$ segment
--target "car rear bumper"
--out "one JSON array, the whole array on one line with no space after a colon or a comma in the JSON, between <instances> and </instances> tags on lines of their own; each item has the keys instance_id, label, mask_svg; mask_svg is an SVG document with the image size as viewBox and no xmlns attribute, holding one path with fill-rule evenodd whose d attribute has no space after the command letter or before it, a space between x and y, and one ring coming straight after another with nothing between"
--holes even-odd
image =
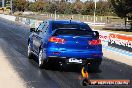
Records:
<instances>
[{"instance_id":1,"label":"car rear bumper","mask_svg":"<svg viewBox=\"0 0 132 88\"><path fill-rule=\"evenodd\" d=\"M74 63L77 64L82 64L82 65L86 64L90 62L90 63L93 62L91 63L96 62L97 62L101 63L102 59L103 53L99 51L78 51L70 50L72 51L68 50L70 51L66 51L52 50L54 51L50 50L47 52L47 58L53 61L62 62L70 63L68 62L70 58L74 58L78 60L82 60L82 63Z\"/></svg>"},{"instance_id":2,"label":"car rear bumper","mask_svg":"<svg viewBox=\"0 0 132 88\"><path fill-rule=\"evenodd\" d=\"M99 59L95 58L83 59L81 59L82 61L81 63L73 62L69 62L69 59L71 58L65 57L61 57L53 56L49 56L48 59L49 61L56 62L60 62L70 64L78 64L85 65L89 63L92 64L96 64L96 62L99 66L101 64L102 60L102 58L97 58ZM79 59L81 58L75 58L77 59L81 60Z\"/></svg>"},{"instance_id":3,"label":"car rear bumper","mask_svg":"<svg viewBox=\"0 0 132 88\"><path fill-rule=\"evenodd\" d=\"M102 51L98 51L94 50L95 51L90 50L92 51L78 50L79 51L75 50L77 51L73 50L62 51L56 50L52 50L54 51L50 50L47 52L47 56L60 57L74 58L88 59L95 58L93 59L98 58L96 59L101 58L102 58L103 54Z\"/></svg>"}]
</instances>

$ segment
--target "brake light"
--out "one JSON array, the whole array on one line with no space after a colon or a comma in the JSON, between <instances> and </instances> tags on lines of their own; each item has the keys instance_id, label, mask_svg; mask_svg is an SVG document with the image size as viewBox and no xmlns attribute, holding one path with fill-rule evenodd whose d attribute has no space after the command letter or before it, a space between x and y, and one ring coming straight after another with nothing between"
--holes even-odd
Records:
<instances>
[{"instance_id":1,"label":"brake light","mask_svg":"<svg viewBox=\"0 0 132 88\"><path fill-rule=\"evenodd\" d=\"M97 45L101 44L101 40L99 39L95 40L93 40L89 41L89 45Z\"/></svg>"},{"instance_id":2,"label":"brake light","mask_svg":"<svg viewBox=\"0 0 132 88\"><path fill-rule=\"evenodd\" d=\"M65 42L65 40L61 38L52 37L48 40L51 42L59 43L64 44Z\"/></svg>"}]
</instances>

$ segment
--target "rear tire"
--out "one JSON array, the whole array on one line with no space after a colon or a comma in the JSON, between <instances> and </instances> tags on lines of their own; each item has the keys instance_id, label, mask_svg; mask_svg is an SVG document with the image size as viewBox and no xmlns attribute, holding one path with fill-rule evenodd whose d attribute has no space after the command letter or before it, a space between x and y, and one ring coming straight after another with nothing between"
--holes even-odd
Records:
<instances>
[{"instance_id":1,"label":"rear tire","mask_svg":"<svg viewBox=\"0 0 132 88\"><path fill-rule=\"evenodd\" d=\"M43 54L43 50L41 49L39 53L39 63L38 61L39 68L43 68L47 67L46 55L45 57Z\"/></svg>"},{"instance_id":2,"label":"rear tire","mask_svg":"<svg viewBox=\"0 0 132 88\"><path fill-rule=\"evenodd\" d=\"M31 44L29 42L28 47L28 59L32 59L33 56L31 52L32 51L31 48Z\"/></svg>"}]
</instances>

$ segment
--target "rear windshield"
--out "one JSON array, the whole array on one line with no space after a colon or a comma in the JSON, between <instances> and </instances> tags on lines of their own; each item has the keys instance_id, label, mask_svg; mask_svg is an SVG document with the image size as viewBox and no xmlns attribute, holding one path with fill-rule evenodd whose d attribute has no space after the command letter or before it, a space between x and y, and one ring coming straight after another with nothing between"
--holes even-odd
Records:
<instances>
[{"instance_id":1,"label":"rear windshield","mask_svg":"<svg viewBox=\"0 0 132 88\"><path fill-rule=\"evenodd\" d=\"M67 35L80 36L92 36L93 34L93 32L91 31L86 30L72 29L60 29L56 30L56 32L54 34L54 36L63 35Z\"/></svg>"},{"instance_id":2,"label":"rear windshield","mask_svg":"<svg viewBox=\"0 0 132 88\"><path fill-rule=\"evenodd\" d=\"M54 24L53 27L53 29L64 28L78 28L79 26L80 25L72 24Z\"/></svg>"},{"instance_id":3,"label":"rear windshield","mask_svg":"<svg viewBox=\"0 0 132 88\"><path fill-rule=\"evenodd\" d=\"M53 23L52 26L52 30L63 28L68 28L81 29L85 29L91 31L93 30L86 24L82 24L84 25L80 24L81 25L77 24L65 24L57 23Z\"/></svg>"}]
</instances>

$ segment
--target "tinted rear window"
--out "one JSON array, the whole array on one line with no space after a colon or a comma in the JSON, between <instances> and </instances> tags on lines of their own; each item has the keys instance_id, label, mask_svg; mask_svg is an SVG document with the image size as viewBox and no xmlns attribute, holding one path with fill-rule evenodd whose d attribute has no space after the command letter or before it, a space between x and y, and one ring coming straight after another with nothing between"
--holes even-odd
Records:
<instances>
[{"instance_id":1,"label":"tinted rear window","mask_svg":"<svg viewBox=\"0 0 132 88\"><path fill-rule=\"evenodd\" d=\"M64 24L54 23L52 28L53 30L61 28L79 28L79 25L75 24Z\"/></svg>"},{"instance_id":2,"label":"tinted rear window","mask_svg":"<svg viewBox=\"0 0 132 88\"><path fill-rule=\"evenodd\" d=\"M77 24L65 24L57 23L53 23L52 26L52 30L63 28L70 28L81 29L85 29L91 31L92 31L90 27L86 24L79 24L81 25Z\"/></svg>"},{"instance_id":3,"label":"tinted rear window","mask_svg":"<svg viewBox=\"0 0 132 88\"><path fill-rule=\"evenodd\" d=\"M67 35L80 36L92 36L93 34L93 32L91 31L85 30L71 29L58 29L60 30L56 30L56 33L55 31L54 36L63 35Z\"/></svg>"}]
</instances>

